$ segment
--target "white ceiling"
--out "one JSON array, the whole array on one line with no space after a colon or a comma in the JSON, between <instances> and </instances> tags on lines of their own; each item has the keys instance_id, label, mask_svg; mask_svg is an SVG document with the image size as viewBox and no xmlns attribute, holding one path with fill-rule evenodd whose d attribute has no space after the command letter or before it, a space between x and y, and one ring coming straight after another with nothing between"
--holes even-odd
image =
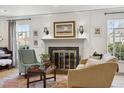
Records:
<instances>
[{"instance_id":1,"label":"white ceiling","mask_svg":"<svg viewBox=\"0 0 124 93\"><path fill-rule=\"evenodd\" d=\"M52 13L65 12L78 11L89 10L100 9L111 8L124 7L124 6L120 5L57 5L59 6L51 5L0 5L0 10L7 10L7 12L0 12L0 17L3 17L1 16L5 17L20 16L32 15L43 14Z\"/></svg>"}]
</instances>

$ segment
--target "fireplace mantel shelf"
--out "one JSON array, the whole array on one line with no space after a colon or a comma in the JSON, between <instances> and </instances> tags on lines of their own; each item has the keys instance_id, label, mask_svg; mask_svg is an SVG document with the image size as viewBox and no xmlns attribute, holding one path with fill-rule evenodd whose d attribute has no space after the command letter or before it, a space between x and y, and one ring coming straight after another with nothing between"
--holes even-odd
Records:
<instances>
[{"instance_id":1,"label":"fireplace mantel shelf","mask_svg":"<svg viewBox=\"0 0 124 93\"><path fill-rule=\"evenodd\" d=\"M88 38L43 38L40 40L86 40Z\"/></svg>"}]
</instances>

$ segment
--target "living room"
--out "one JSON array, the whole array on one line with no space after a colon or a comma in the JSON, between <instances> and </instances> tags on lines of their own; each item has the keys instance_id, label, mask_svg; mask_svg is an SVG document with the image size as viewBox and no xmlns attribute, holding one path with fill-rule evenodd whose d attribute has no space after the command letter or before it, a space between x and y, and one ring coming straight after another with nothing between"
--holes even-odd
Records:
<instances>
[{"instance_id":1,"label":"living room","mask_svg":"<svg viewBox=\"0 0 124 93\"><path fill-rule=\"evenodd\" d=\"M123 39L124 9L124 5L100 5L102 6L94 5L20 5L0 5L0 51L0 62L1 67L0 72L0 88L25 88L29 87L34 88L65 88L69 87L73 88L86 88L90 88L94 87L101 88L107 87L122 88L124 87L124 68L124 64L123 62L124 58ZM44 65L44 64L51 65L44 69L46 70L38 69ZM73 70L80 70L80 68L82 72L78 74L73 74ZM45 63L44 56L49 57L47 61L52 62L49 64ZM47 80L47 74L48 72L48 77L54 74L53 79ZM36 60L40 63L30 63ZM96 78L93 82L90 78ZM102 81L102 74L105 77ZM34 80L34 82L30 82L30 79ZM38 80L40 74L41 76L40 80ZM26 60L28 63L22 62ZM97 78L101 79L100 82ZM5 53L3 57L3 52ZM106 59L103 61L104 57ZM38 75L34 75L34 73ZM80 78L76 78L79 76Z\"/></svg>"}]
</instances>

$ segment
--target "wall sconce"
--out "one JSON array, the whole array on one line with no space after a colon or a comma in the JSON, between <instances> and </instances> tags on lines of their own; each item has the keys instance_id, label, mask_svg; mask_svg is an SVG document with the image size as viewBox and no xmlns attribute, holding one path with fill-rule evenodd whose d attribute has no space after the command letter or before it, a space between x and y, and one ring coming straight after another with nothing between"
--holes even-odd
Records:
<instances>
[{"instance_id":1,"label":"wall sconce","mask_svg":"<svg viewBox=\"0 0 124 93\"><path fill-rule=\"evenodd\" d=\"M47 36L49 33L49 32L47 28L48 27L44 27L44 31Z\"/></svg>"},{"instance_id":2,"label":"wall sconce","mask_svg":"<svg viewBox=\"0 0 124 93\"><path fill-rule=\"evenodd\" d=\"M0 36L0 41L4 40L3 39L3 36L1 34Z\"/></svg>"},{"instance_id":3,"label":"wall sconce","mask_svg":"<svg viewBox=\"0 0 124 93\"><path fill-rule=\"evenodd\" d=\"M82 25L79 26L79 31L81 35L83 34L84 30Z\"/></svg>"}]
</instances>

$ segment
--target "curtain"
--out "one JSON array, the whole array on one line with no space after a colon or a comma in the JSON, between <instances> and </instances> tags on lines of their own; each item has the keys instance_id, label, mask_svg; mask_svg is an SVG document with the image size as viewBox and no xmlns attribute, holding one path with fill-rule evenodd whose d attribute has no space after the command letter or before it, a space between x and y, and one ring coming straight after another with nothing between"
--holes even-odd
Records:
<instances>
[{"instance_id":1,"label":"curtain","mask_svg":"<svg viewBox=\"0 0 124 93\"><path fill-rule=\"evenodd\" d=\"M11 50L13 54L12 61L13 59L13 64L12 64L15 68L17 65L17 54L16 50L17 52L16 45L16 20L9 20L8 23L8 46L9 50Z\"/></svg>"}]
</instances>

